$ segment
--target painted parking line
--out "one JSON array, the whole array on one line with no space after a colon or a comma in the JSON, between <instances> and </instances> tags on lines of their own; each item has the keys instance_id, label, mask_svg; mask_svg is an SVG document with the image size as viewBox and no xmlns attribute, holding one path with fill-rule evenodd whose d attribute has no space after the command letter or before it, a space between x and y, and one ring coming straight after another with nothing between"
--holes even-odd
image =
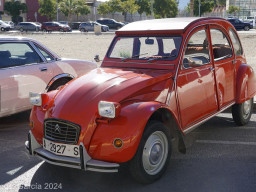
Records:
<instances>
[{"instance_id":1,"label":"painted parking line","mask_svg":"<svg viewBox=\"0 0 256 192\"><path fill-rule=\"evenodd\" d=\"M35 173L38 169L43 163L44 162L40 162L40 163L36 165L32 168L27 171L21 175L20 175L14 179L3 185L0 185L0 191L7 192L17 192L21 190L22 189L39 189L40 186L31 185L31 181ZM7 172L5 173L9 175L14 175L23 167L19 167L13 170L11 170Z\"/></svg>"},{"instance_id":2,"label":"painted parking line","mask_svg":"<svg viewBox=\"0 0 256 192\"><path fill-rule=\"evenodd\" d=\"M228 141L212 140L196 140L196 143L209 144L217 144L232 145L245 145L256 146L256 142L251 142L235 141Z\"/></svg>"}]
</instances>

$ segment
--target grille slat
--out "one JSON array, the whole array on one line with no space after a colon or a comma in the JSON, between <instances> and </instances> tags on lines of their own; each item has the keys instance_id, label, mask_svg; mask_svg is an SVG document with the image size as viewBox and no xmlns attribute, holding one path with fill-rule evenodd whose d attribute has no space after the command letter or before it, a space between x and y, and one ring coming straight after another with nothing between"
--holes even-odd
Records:
<instances>
[{"instance_id":1,"label":"grille slat","mask_svg":"<svg viewBox=\"0 0 256 192\"><path fill-rule=\"evenodd\" d=\"M71 122L58 119L46 119L44 122L44 137L50 140L64 143L73 144L77 144L79 138L80 132L80 126Z\"/></svg>"}]
</instances>

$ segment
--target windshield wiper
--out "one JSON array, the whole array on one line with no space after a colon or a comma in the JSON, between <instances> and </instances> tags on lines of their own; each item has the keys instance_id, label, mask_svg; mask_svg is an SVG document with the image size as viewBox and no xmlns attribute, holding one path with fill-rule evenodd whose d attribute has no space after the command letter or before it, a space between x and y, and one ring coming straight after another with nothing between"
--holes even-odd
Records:
<instances>
[{"instance_id":1,"label":"windshield wiper","mask_svg":"<svg viewBox=\"0 0 256 192\"><path fill-rule=\"evenodd\" d=\"M147 53L142 53L144 54L133 55L135 56L123 58L122 61L124 62L129 59L133 59L140 56L149 54Z\"/></svg>"}]
</instances>

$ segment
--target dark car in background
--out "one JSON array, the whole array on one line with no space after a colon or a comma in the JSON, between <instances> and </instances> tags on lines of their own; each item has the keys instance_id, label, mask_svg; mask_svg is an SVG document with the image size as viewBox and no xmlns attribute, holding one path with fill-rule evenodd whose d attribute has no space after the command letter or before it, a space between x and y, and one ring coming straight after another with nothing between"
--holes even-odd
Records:
<instances>
[{"instance_id":1,"label":"dark car in background","mask_svg":"<svg viewBox=\"0 0 256 192\"><path fill-rule=\"evenodd\" d=\"M229 22L234 26L236 30L242 29L246 31L247 31L253 28L253 24L248 22L244 22L238 19L232 18L234 19L228 19Z\"/></svg>"},{"instance_id":2,"label":"dark car in background","mask_svg":"<svg viewBox=\"0 0 256 192\"><path fill-rule=\"evenodd\" d=\"M58 22L44 22L41 27L41 30L44 32L56 31L65 32L71 32L72 30L69 25L65 25Z\"/></svg>"},{"instance_id":3,"label":"dark car in background","mask_svg":"<svg viewBox=\"0 0 256 192\"><path fill-rule=\"evenodd\" d=\"M107 25L103 25L97 22L83 22L85 23L81 23L79 27L79 30L82 32L94 31L94 26L96 25L101 26L101 30L102 32L106 32L109 31L109 27Z\"/></svg>"},{"instance_id":4,"label":"dark car in background","mask_svg":"<svg viewBox=\"0 0 256 192\"><path fill-rule=\"evenodd\" d=\"M79 27L82 22L73 22L71 28L74 29L79 29Z\"/></svg>"},{"instance_id":5,"label":"dark car in background","mask_svg":"<svg viewBox=\"0 0 256 192\"><path fill-rule=\"evenodd\" d=\"M36 32L40 31L40 25L37 24L33 22L21 22L17 24L16 29L20 31L20 32L27 31L38 31Z\"/></svg>"},{"instance_id":6,"label":"dark car in background","mask_svg":"<svg viewBox=\"0 0 256 192\"><path fill-rule=\"evenodd\" d=\"M117 22L117 21L113 19L101 18L103 19L98 19L97 22L103 25L107 25L110 29L118 29L122 28L125 24L121 22Z\"/></svg>"}]
</instances>

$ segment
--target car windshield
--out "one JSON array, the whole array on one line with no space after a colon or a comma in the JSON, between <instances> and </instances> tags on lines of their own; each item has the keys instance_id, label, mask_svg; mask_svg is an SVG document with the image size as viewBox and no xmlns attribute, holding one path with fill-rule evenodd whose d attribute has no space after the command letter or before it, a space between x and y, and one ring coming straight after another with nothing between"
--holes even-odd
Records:
<instances>
[{"instance_id":1,"label":"car windshield","mask_svg":"<svg viewBox=\"0 0 256 192\"><path fill-rule=\"evenodd\" d=\"M182 39L182 38L178 36L172 37L174 36L138 36L134 37L117 37L114 42L108 54L108 57L111 58L118 59L122 59L122 61L127 61L130 59L136 59L152 61L153 60L173 60L177 58L179 51Z\"/></svg>"}]
</instances>

